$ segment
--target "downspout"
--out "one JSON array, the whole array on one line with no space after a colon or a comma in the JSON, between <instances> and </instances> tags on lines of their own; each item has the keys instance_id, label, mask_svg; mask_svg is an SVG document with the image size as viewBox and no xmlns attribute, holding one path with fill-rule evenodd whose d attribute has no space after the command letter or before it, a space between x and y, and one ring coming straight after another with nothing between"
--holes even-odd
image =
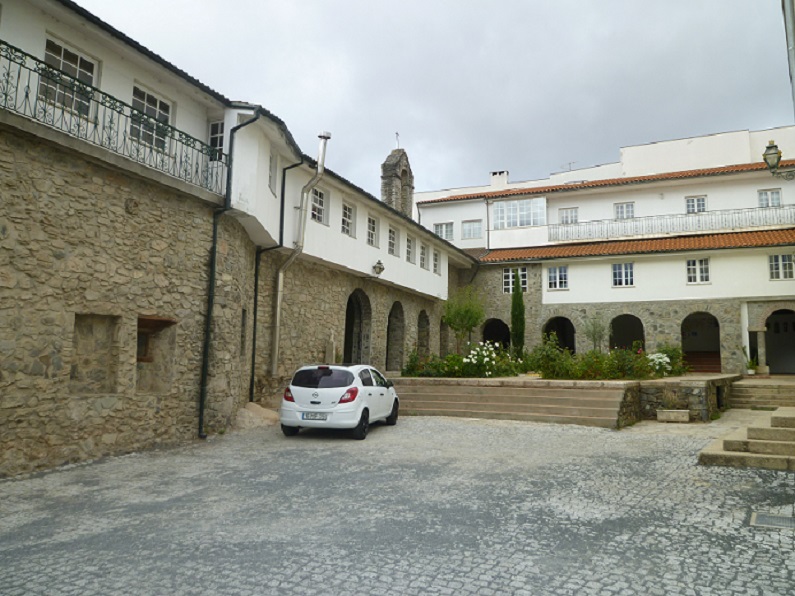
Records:
<instances>
[{"instance_id":1,"label":"downspout","mask_svg":"<svg viewBox=\"0 0 795 596\"><path fill-rule=\"evenodd\" d=\"M260 267L260 258L263 253L283 247L285 191L287 171L304 164L303 155L300 161L282 169L282 176L280 196L280 214L279 243L275 246L264 248L258 247L255 261L254 294L252 341L251 366L249 388L249 402L254 402L254 392L256 363L257 329Z\"/></svg>"},{"instance_id":2,"label":"downspout","mask_svg":"<svg viewBox=\"0 0 795 596\"><path fill-rule=\"evenodd\" d=\"M275 307L271 352L271 373L273 377L277 376L279 349L281 315L284 290L284 274L287 269L303 251L306 226L306 219L308 210L307 206L310 193L323 176L325 156L327 142L331 137L330 133L324 132L319 135L320 141L316 173L302 189L301 194L301 200L298 218L298 229L293 251L287 259L280 267L277 273Z\"/></svg>"},{"instance_id":3,"label":"downspout","mask_svg":"<svg viewBox=\"0 0 795 596\"><path fill-rule=\"evenodd\" d=\"M207 304L207 309L205 317L204 336L200 382L198 437L204 440L207 436L204 430L204 418L207 396L207 385L209 373L209 361L210 347L216 279L216 264L219 221L222 215L231 209L232 172L234 141L235 135L238 130L258 120L260 116L259 111L254 117L233 127L230 131L229 156L229 162L227 173L226 189L223 207L214 211L213 218L212 243L210 256Z\"/></svg>"}]
</instances>

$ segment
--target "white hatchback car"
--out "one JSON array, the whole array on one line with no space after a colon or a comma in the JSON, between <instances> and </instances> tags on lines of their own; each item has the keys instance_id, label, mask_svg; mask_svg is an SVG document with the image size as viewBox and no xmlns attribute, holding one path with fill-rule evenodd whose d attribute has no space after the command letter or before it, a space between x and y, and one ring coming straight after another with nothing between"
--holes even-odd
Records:
<instances>
[{"instance_id":1,"label":"white hatchback car","mask_svg":"<svg viewBox=\"0 0 795 596\"><path fill-rule=\"evenodd\" d=\"M399 398L391 382L375 369L367 365L314 365L303 367L296 371L290 384L285 390L280 411L281 428L285 436L294 436L303 428L353 429L353 437L360 440L366 437L371 422L383 420L388 425L396 425L399 411Z\"/></svg>"}]
</instances>

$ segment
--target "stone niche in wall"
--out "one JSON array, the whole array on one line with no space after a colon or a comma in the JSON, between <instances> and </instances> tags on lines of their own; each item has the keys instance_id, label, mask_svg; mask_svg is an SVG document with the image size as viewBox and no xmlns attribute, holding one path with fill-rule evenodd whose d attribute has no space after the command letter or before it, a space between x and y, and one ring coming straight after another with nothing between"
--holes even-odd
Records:
<instances>
[{"instance_id":1,"label":"stone niche in wall","mask_svg":"<svg viewBox=\"0 0 795 596\"><path fill-rule=\"evenodd\" d=\"M76 314L74 324L72 358L69 391L74 394L92 394L113 393L117 391L118 366L119 356L118 334L120 317L116 316L89 314Z\"/></svg>"},{"instance_id":2,"label":"stone niche in wall","mask_svg":"<svg viewBox=\"0 0 795 596\"><path fill-rule=\"evenodd\" d=\"M168 393L173 384L176 341L176 321L168 318L151 316L140 316L138 320L137 333L136 393Z\"/></svg>"}]
</instances>

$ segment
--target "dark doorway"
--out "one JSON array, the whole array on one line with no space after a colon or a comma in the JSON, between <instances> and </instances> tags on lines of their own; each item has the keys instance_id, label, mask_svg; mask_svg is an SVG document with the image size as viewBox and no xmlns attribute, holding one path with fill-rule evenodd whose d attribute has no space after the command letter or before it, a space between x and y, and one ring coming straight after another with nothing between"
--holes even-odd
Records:
<instances>
[{"instance_id":1,"label":"dark doorway","mask_svg":"<svg viewBox=\"0 0 795 596\"><path fill-rule=\"evenodd\" d=\"M774 311L766 320L765 349L766 360L771 374L795 374L795 311L787 309Z\"/></svg>"},{"instance_id":2,"label":"dark doorway","mask_svg":"<svg viewBox=\"0 0 795 596\"><path fill-rule=\"evenodd\" d=\"M693 372L721 372L720 335L720 323L714 315L704 312L696 312L686 316L681 325L681 341L685 362Z\"/></svg>"},{"instance_id":3,"label":"dark doorway","mask_svg":"<svg viewBox=\"0 0 795 596\"><path fill-rule=\"evenodd\" d=\"M567 317L554 317L547 322L543 329L543 334L555 333L557 337L559 346L573 353L576 351L575 330L573 323Z\"/></svg>"},{"instance_id":4,"label":"dark doorway","mask_svg":"<svg viewBox=\"0 0 795 596\"><path fill-rule=\"evenodd\" d=\"M615 348L628 349L632 348L635 342L640 342L642 348L645 344L644 328L640 319L633 315L624 314L616 317L612 320L610 328L610 340L609 345L611 349Z\"/></svg>"},{"instance_id":5,"label":"dark doorway","mask_svg":"<svg viewBox=\"0 0 795 596\"><path fill-rule=\"evenodd\" d=\"M510 330L507 324L505 324L501 319L490 319L485 322L483 333L483 341L493 342L499 344L502 348L507 349L510 344Z\"/></svg>"},{"instance_id":6,"label":"dark doorway","mask_svg":"<svg viewBox=\"0 0 795 596\"><path fill-rule=\"evenodd\" d=\"M403 308L401 302L395 301L391 309L388 317L387 332L386 359L386 371L400 371L403 366L403 357L405 333L405 321Z\"/></svg>"},{"instance_id":7,"label":"dark doorway","mask_svg":"<svg viewBox=\"0 0 795 596\"><path fill-rule=\"evenodd\" d=\"M417 349L418 355L422 358L428 357L430 353L430 322L429 317L423 309L418 316L418 330Z\"/></svg>"},{"instance_id":8,"label":"dark doorway","mask_svg":"<svg viewBox=\"0 0 795 596\"><path fill-rule=\"evenodd\" d=\"M361 289L357 289L349 296L346 307L344 358L345 363L369 363L370 351L371 310L369 298Z\"/></svg>"}]
</instances>

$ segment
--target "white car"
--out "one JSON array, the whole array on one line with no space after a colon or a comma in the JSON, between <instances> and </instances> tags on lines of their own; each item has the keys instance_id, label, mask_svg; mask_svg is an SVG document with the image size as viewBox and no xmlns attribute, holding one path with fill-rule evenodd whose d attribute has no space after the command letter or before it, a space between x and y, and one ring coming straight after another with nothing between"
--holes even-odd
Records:
<instances>
[{"instance_id":1,"label":"white car","mask_svg":"<svg viewBox=\"0 0 795 596\"><path fill-rule=\"evenodd\" d=\"M372 422L383 421L388 425L396 425L399 411L399 398L391 382L375 369L367 365L314 365L303 367L296 371L290 385L285 389L280 410L281 427L285 436L294 436L303 428L353 429L353 437L360 440L365 438Z\"/></svg>"}]
</instances>

